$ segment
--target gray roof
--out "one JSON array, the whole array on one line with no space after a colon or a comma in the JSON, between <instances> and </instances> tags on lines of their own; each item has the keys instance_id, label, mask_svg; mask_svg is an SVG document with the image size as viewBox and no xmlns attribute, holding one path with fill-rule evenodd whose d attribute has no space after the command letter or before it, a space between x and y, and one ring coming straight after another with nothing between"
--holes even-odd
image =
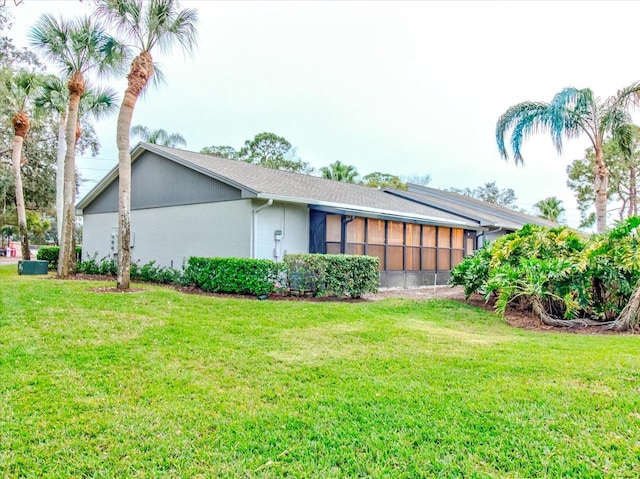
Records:
<instances>
[{"instance_id":1,"label":"gray roof","mask_svg":"<svg viewBox=\"0 0 640 479\"><path fill-rule=\"evenodd\" d=\"M208 155L146 143L139 143L132 151L132 163L146 151L152 152L216 179L241 189L244 197L253 197L307 204L315 207L331 209L362 214L382 215L421 222L478 229L478 224L452 213L420 203L399 197L374 188L331 180L313 176L266 168L241 161L216 157ZM83 209L113 181L117 178L117 166L90 192L78 204L78 209Z\"/></svg>"},{"instance_id":2,"label":"gray roof","mask_svg":"<svg viewBox=\"0 0 640 479\"><path fill-rule=\"evenodd\" d=\"M457 215L463 218L477 221L479 225L491 228L495 227L516 230L527 224L534 224L549 227L558 227L560 224L508 208L460 194L419 185L409 184L409 191L405 191L386 189L385 191L398 197L415 201L421 204L427 204L434 208Z\"/></svg>"}]
</instances>

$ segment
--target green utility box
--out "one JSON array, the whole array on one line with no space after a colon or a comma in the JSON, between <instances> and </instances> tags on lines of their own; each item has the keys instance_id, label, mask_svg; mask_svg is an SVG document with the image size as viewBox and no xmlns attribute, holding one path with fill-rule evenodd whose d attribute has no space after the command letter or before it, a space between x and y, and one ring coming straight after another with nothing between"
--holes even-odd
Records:
<instances>
[{"instance_id":1,"label":"green utility box","mask_svg":"<svg viewBox=\"0 0 640 479\"><path fill-rule=\"evenodd\" d=\"M48 275L48 261L40 260L29 260L27 261L18 261L18 275Z\"/></svg>"}]
</instances>

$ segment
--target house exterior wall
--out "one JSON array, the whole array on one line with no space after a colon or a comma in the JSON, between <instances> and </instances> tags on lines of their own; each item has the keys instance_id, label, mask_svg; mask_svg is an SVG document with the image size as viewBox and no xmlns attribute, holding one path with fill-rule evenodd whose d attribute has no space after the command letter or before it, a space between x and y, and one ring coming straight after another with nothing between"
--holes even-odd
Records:
<instances>
[{"instance_id":1,"label":"house exterior wall","mask_svg":"<svg viewBox=\"0 0 640 479\"><path fill-rule=\"evenodd\" d=\"M307 253L309 241L309 208L305 205L278 202L274 202L271 206L267 207L256 213L257 238L256 249L256 257L278 261L283 259L284 254ZM254 210L265 204L265 202L254 201ZM275 234L276 230L281 232L280 240L276 241Z\"/></svg>"},{"instance_id":2,"label":"house exterior wall","mask_svg":"<svg viewBox=\"0 0 640 479\"><path fill-rule=\"evenodd\" d=\"M132 252L132 261L144 264L154 260L159 265L179 268L191 256L218 257L251 257L252 205L251 200L243 200L136 210L131 212ZM117 231L117 213L84 214L83 256L86 260L96 254L98 260L104 257L113 257L117 250L117 244L111 244L111 234Z\"/></svg>"}]
</instances>

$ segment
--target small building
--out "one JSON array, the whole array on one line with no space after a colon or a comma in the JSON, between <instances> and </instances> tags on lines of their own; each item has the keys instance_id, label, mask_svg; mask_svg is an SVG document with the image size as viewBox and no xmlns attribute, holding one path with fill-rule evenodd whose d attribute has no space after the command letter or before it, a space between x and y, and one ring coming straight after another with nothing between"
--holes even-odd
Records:
<instances>
[{"instance_id":1,"label":"small building","mask_svg":"<svg viewBox=\"0 0 640 479\"><path fill-rule=\"evenodd\" d=\"M409 197L407 192L387 191L305 175L265 168L243 162L140 142L132 151L131 232L132 260L143 264L153 260L160 265L180 268L190 256L264 258L281 261L286 253L366 254L380 258L380 282L382 287L404 287L446 283L451 269L476 248L478 238L490 231L490 227L452 207L450 211L438 204L432 205L418 197ZM78 203L78 214L83 216L83 257L112 258L117 254L118 197L118 171L117 166Z\"/></svg>"}]
</instances>

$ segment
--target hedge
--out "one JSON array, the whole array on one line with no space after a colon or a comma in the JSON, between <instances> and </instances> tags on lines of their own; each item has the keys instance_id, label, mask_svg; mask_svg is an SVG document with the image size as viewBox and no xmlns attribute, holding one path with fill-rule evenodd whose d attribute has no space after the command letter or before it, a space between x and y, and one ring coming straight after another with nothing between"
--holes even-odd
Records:
<instances>
[{"instance_id":1,"label":"hedge","mask_svg":"<svg viewBox=\"0 0 640 479\"><path fill-rule=\"evenodd\" d=\"M284 263L286 267L288 287L293 291L303 294L310 293L314 296L350 296L354 298L359 298L365 293L377 293L379 284L379 258L375 257L356 255L302 254L292 254L284 256Z\"/></svg>"},{"instance_id":2,"label":"hedge","mask_svg":"<svg viewBox=\"0 0 640 479\"><path fill-rule=\"evenodd\" d=\"M274 292L282 278L283 265L270 260L262 259L230 258L212 258L190 257L183 275L183 283L191 284L205 291L234 294L257 295L262 295Z\"/></svg>"},{"instance_id":3,"label":"hedge","mask_svg":"<svg viewBox=\"0 0 640 479\"><path fill-rule=\"evenodd\" d=\"M37 260L44 260L48 261L48 269L53 270L57 269L59 253L59 246L43 246L38 249L37 256ZM76 250L76 258L79 263L82 257L82 247L77 245Z\"/></svg>"}]
</instances>

